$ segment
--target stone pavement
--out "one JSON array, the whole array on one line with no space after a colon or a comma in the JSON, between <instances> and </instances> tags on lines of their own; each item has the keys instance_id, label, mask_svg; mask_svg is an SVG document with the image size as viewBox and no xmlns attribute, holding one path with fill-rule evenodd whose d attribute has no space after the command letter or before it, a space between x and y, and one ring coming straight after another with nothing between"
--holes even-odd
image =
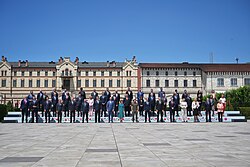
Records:
<instances>
[{"instance_id":1,"label":"stone pavement","mask_svg":"<svg viewBox=\"0 0 250 167\"><path fill-rule=\"evenodd\" d=\"M98 124L91 123L87 124L71 124L67 123L61 124L0 124L0 166L12 167L29 166L35 167L44 166L59 166L96 167L100 166L121 167L140 167L163 166L161 167L182 166L198 167L213 166L233 166L238 167L243 166L250 167L250 121L243 123L145 123L116 123L110 124L106 123Z\"/></svg>"}]
</instances>

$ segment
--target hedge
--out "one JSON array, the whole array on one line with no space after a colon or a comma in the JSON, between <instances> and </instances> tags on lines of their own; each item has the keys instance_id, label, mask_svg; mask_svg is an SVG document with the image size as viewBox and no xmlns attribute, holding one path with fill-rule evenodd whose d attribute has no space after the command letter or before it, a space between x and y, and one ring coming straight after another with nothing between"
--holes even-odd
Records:
<instances>
[{"instance_id":1,"label":"hedge","mask_svg":"<svg viewBox=\"0 0 250 167\"><path fill-rule=\"evenodd\" d=\"M3 104L0 104L0 121L1 123L3 119L6 115L7 117L7 106Z\"/></svg>"},{"instance_id":2,"label":"hedge","mask_svg":"<svg viewBox=\"0 0 250 167\"><path fill-rule=\"evenodd\" d=\"M239 107L239 109L242 115L243 115L247 118L245 119L250 119L250 107Z\"/></svg>"}]
</instances>

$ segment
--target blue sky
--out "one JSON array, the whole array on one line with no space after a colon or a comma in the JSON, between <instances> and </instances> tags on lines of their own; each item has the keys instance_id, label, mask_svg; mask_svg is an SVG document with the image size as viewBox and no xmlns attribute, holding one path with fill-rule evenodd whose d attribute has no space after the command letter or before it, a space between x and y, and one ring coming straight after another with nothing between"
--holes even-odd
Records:
<instances>
[{"instance_id":1,"label":"blue sky","mask_svg":"<svg viewBox=\"0 0 250 167\"><path fill-rule=\"evenodd\" d=\"M57 61L59 57L70 56L72 60L77 56L83 61L104 61L111 60L122 61L136 55L138 62L182 62L184 61L209 63L209 54L213 52L215 63L234 63L237 56L240 62L250 62L250 0L0 0L0 54L6 56L9 61L27 60L32 61Z\"/></svg>"}]
</instances>

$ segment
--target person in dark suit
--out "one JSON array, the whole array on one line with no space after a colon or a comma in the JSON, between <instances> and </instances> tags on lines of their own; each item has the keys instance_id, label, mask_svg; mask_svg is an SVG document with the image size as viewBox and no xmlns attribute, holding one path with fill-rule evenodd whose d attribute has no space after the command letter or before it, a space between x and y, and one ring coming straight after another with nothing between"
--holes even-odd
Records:
<instances>
[{"instance_id":1,"label":"person in dark suit","mask_svg":"<svg viewBox=\"0 0 250 167\"><path fill-rule=\"evenodd\" d=\"M206 122L211 122L211 114L212 106L209 98L207 98L205 104L206 118Z\"/></svg>"},{"instance_id":2,"label":"person in dark suit","mask_svg":"<svg viewBox=\"0 0 250 167\"><path fill-rule=\"evenodd\" d=\"M125 116L130 117L131 115L131 102L129 98L128 94L125 94L125 97L123 101L124 102Z\"/></svg>"},{"instance_id":3,"label":"person in dark suit","mask_svg":"<svg viewBox=\"0 0 250 167\"><path fill-rule=\"evenodd\" d=\"M169 102L170 118L170 122L175 122L175 103L172 97L171 100Z\"/></svg>"},{"instance_id":4,"label":"person in dark suit","mask_svg":"<svg viewBox=\"0 0 250 167\"><path fill-rule=\"evenodd\" d=\"M53 89L53 91L51 93L52 107L53 117L56 117L56 106L58 102L58 92L57 94L56 89Z\"/></svg>"},{"instance_id":5,"label":"person in dark suit","mask_svg":"<svg viewBox=\"0 0 250 167\"><path fill-rule=\"evenodd\" d=\"M76 110L78 114L77 113L78 118L80 116L82 116L81 107L81 103L82 105L83 100L80 94L78 94L78 97L76 99Z\"/></svg>"},{"instance_id":6,"label":"person in dark suit","mask_svg":"<svg viewBox=\"0 0 250 167\"><path fill-rule=\"evenodd\" d=\"M84 90L82 89L84 88L80 88L80 90L78 94L80 94L82 100L86 99L86 94Z\"/></svg>"},{"instance_id":7,"label":"person in dark suit","mask_svg":"<svg viewBox=\"0 0 250 167\"><path fill-rule=\"evenodd\" d=\"M163 107L164 116L167 117L166 110L167 112L167 107L168 103L167 105L168 99L167 101L167 97L166 95L163 99L163 104L164 102Z\"/></svg>"},{"instance_id":8,"label":"person in dark suit","mask_svg":"<svg viewBox=\"0 0 250 167\"><path fill-rule=\"evenodd\" d=\"M43 108L44 98L43 100L44 96L44 95L41 89L40 91L37 95L37 98L36 99L38 103L38 111L41 111L42 113L42 118L44 116L44 112Z\"/></svg>"},{"instance_id":9,"label":"person in dark suit","mask_svg":"<svg viewBox=\"0 0 250 167\"><path fill-rule=\"evenodd\" d=\"M30 113L32 112L33 102L32 104L33 100L34 96L35 97L33 93L33 91L30 91L29 95L27 96L28 104L28 115L30 118Z\"/></svg>"},{"instance_id":10,"label":"person in dark suit","mask_svg":"<svg viewBox=\"0 0 250 167\"><path fill-rule=\"evenodd\" d=\"M106 92L105 90L104 94L106 97L107 101L110 99L111 95L110 90L109 92L109 88L106 88Z\"/></svg>"},{"instance_id":11,"label":"person in dark suit","mask_svg":"<svg viewBox=\"0 0 250 167\"><path fill-rule=\"evenodd\" d=\"M149 101L148 102L147 98L145 98L143 108L144 106L145 118L145 124L147 121L147 115L149 118L149 122L151 122L151 107Z\"/></svg>"},{"instance_id":12,"label":"person in dark suit","mask_svg":"<svg viewBox=\"0 0 250 167\"><path fill-rule=\"evenodd\" d=\"M75 121L75 113L77 105L76 99L74 98L69 102L69 106L70 118L70 123L72 123L72 118L73 120L73 124Z\"/></svg>"},{"instance_id":13,"label":"person in dark suit","mask_svg":"<svg viewBox=\"0 0 250 167\"><path fill-rule=\"evenodd\" d=\"M36 123L38 123L38 111L39 103L35 97L33 98L32 107L33 105L32 110L32 123L34 123L34 117L36 117Z\"/></svg>"},{"instance_id":14,"label":"person in dark suit","mask_svg":"<svg viewBox=\"0 0 250 167\"><path fill-rule=\"evenodd\" d=\"M141 98L141 96L143 100L144 98L144 92L142 92L142 88L141 90L140 88L137 94L137 100L138 102Z\"/></svg>"},{"instance_id":15,"label":"person in dark suit","mask_svg":"<svg viewBox=\"0 0 250 167\"><path fill-rule=\"evenodd\" d=\"M112 97L111 96L109 100L106 105L106 106L108 113L109 117L108 115L109 119L109 123L112 122L113 124L113 115L115 104L113 100L112 101Z\"/></svg>"},{"instance_id":16,"label":"person in dark suit","mask_svg":"<svg viewBox=\"0 0 250 167\"><path fill-rule=\"evenodd\" d=\"M201 91L199 90L198 89L197 96L197 100L199 104L198 112L199 116L202 116L201 111L202 102L203 96Z\"/></svg>"},{"instance_id":17,"label":"person in dark suit","mask_svg":"<svg viewBox=\"0 0 250 167\"><path fill-rule=\"evenodd\" d=\"M164 92L162 87L161 87L159 92L158 93L158 97L162 98L161 99L162 101L165 97L165 90Z\"/></svg>"},{"instance_id":18,"label":"person in dark suit","mask_svg":"<svg viewBox=\"0 0 250 167\"><path fill-rule=\"evenodd\" d=\"M188 107L187 108L187 114L188 116L192 116L191 112L192 110L192 98L188 95L190 94L187 94L186 99L185 99L187 103Z\"/></svg>"},{"instance_id":19,"label":"person in dark suit","mask_svg":"<svg viewBox=\"0 0 250 167\"><path fill-rule=\"evenodd\" d=\"M186 99L188 95L187 90L184 90L184 91L182 95L182 99Z\"/></svg>"},{"instance_id":20,"label":"person in dark suit","mask_svg":"<svg viewBox=\"0 0 250 167\"><path fill-rule=\"evenodd\" d=\"M128 89L125 94L127 94L130 101L131 103L133 99L133 93L130 88L129 86Z\"/></svg>"},{"instance_id":21,"label":"person in dark suit","mask_svg":"<svg viewBox=\"0 0 250 167\"><path fill-rule=\"evenodd\" d=\"M158 99L156 103L157 118L157 122L164 122L163 119L163 109L164 103L162 99L160 98L162 97L158 97ZM161 114L161 118L159 121L159 117Z\"/></svg>"},{"instance_id":22,"label":"person in dark suit","mask_svg":"<svg viewBox=\"0 0 250 167\"><path fill-rule=\"evenodd\" d=\"M108 101L106 94L105 96L105 92L103 92L101 98L100 96L100 101L102 105L102 111L101 116L102 116L106 117L107 115L106 111L106 107L107 99Z\"/></svg>"},{"instance_id":23,"label":"person in dark suit","mask_svg":"<svg viewBox=\"0 0 250 167\"><path fill-rule=\"evenodd\" d=\"M64 117L67 117L65 116L69 117L69 104L71 100L71 98L69 94L69 92L66 92L65 100L63 101L65 110L64 111Z\"/></svg>"},{"instance_id":24,"label":"person in dark suit","mask_svg":"<svg viewBox=\"0 0 250 167\"><path fill-rule=\"evenodd\" d=\"M180 102L180 98L178 92L177 94L177 90L175 90L174 94L173 92L173 97L172 97L174 101L175 105L175 108L174 109L176 113L176 116L180 117L179 116L179 111L178 113L179 107L178 109Z\"/></svg>"},{"instance_id":25,"label":"person in dark suit","mask_svg":"<svg viewBox=\"0 0 250 167\"><path fill-rule=\"evenodd\" d=\"M92 93L91 94L91 95L94 100L95 101L98 96L98 92L97 94L96 89L94 89Z\"/></svg>"},{"instance_id":26,"label":"person in dark suit","mask_svg":"<svg viewBox=\"0 0 250 167\"><path fill-rule=\"evenodd\" d=\"M22 113L22 123L24 123L24 115L26 119L25 119L27 124L28 120L28 116L29 118L28 109L28 101L26 97L24 99L23 97L23 101L22 99L20 109Z\"/></svg>"},{"instance_id":27,"label":"person in dark suit","mask_svg":"<svg viewBox=\"0 0 250 167\"><path fill-rule=\"evenodd\" d=\"M116 90L113 95L113 99L115 104L115 110L114 108L115 113L114 116L117 117L118 115L118 108L120 100L120 95L117 90Z\"/></svg>"},{"instance_id":28,"label":"person in dark suit","mask_svg":"<svg viewBox=\"0 0 250 167\"><path fill-rule=\"evenodd\" d=\"M64 110L64 105L62 100L60 99L58 103L57 104L56 108L58 119L58 123L62 123L62 113Z\"/></svg>"},{"instance_id":29,"label":"person in dark suit","mask_svg":"<svg viewBox=\"0 0 250 167\"><path fill-rule=\"evenodd\" d=\"M155 106L156 102L155 93L153 93L153 89L152 88L148 98L149 103L150 103L152 115L155 116Z\"/></svg>"},{"instance_id":30,"label":"person in dark suit","mask_svg":"<svg viewBox=\"0 0 250 167\"><path fill-rule=\"evenodd\" d=\"M46 99L46 100L43 105L44 105L45 119L45 123L48 123L46 122L50 123L50 116L51 106L51 102L47 96Z\"/></svg>"},{"instance_id":31,"label":"person in dark suit","mask_svg":"<svg viewBox=\"0 0 250 167\"><path fill-rule=\"evenodd\" d=\"M86 114L86 121L88 124L88 119L89 105L87 101L87 99L84 99L83 103L81 104L82 118L82 123L84 123L84 118Z\"/></svg>"},{"instance_id":32,"label":"person in dark suit","mask_svg":"<svg viewBox=\"0 0 250 167\"><path fill-rule=\"evenodd\" d=\"M143 104L144 106L144 101L143 96L140 96L140 99L138 100L139 110L139 115L141 116L145 116L143 114L144 108Z\"/></svg>"},{"instance_id":33,"label":"person in dark suit","mask_svg":"<svg viewBox=\"0 0 250 167\"><path fill-rule=\"evenodd\" d=\"M98 123L96 122L100 123L100 114L102 106L102 103L100 101L98 96L97 96L95 101L94 104L93 109L94 107L95 117L95 123Z\"/></svg>"}]
</instances>

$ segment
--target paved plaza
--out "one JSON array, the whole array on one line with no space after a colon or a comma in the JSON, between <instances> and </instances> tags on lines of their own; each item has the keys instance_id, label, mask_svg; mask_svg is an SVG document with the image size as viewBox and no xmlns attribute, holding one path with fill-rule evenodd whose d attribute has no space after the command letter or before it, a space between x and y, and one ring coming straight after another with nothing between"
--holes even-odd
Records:
<instances>
[{"instance_id":1,"label":"paved plaza","mask_svg":"<svg viewBox=\"0 0 250 167\"><path fill-rule=\"evenodd\" d=\"M34 167L43 166L63 166L72 167L76 166L91 167L105 166L116 167L152 167L193 166L201 167L210 166L233 166L238 167L243 166L250 167L250 122L242 123L116 123L110 124L106 123L96 124L92 123L86 124L75 123L75 124L66 123L60 124L0 124L0 166L13 167L30 166Z\"/></svg>"}]
</instances>

